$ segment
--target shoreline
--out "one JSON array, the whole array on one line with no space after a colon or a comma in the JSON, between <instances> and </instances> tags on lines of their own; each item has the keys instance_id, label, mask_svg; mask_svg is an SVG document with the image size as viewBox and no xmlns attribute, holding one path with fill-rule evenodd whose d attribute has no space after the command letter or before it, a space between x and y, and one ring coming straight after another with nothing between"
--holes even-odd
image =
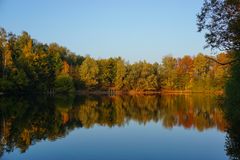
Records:
<instances>
[{"instance_id":1,"label":"shoreline","mask_svg":"<svg viewBox=\"0 0 240 160\"><path fill-rule=\"evenodd\" d=\"M175 95L186 94L206 94L223 95L224 93L224 91L222 90L211 90L201 91L183 90L171 90L153 91L137 91L133 90L127 91L112 91L112 92L100 90L87 91L85 90L79 90L75 92L79 95L170 95L177 94Z\"/></svg>"},{"instance_id":2,"label":"shoreline","mask_svg":"<svg viewBox=\"0 0 240 160\"><path fill-rule=\"evenodd\" d=\"M132 90L128 91L124 90L113 91L99 90L77 90L76 92L62 93L48 94L50 93L38 93L40 92L32 93L26 93L21 92L17 93L15 92L14 94L12 93L6 93L0 92L0 96L8 95L54 95L69 95L73 94L80 95L94 95L99 96L103 95L108 96L127 95L167 95L179 95L198 94L206 94L223 95L225 91L221 90L209 90L201 91L183 90L170 90L152 91L140 91Z\"/></svg>"}]
</instances>

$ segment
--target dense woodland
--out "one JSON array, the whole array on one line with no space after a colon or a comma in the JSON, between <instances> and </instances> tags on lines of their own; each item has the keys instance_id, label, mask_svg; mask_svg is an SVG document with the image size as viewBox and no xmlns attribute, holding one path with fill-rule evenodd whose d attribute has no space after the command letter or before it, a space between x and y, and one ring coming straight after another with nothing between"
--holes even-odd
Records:
<instances>
[{"instance_id":1,"label":"dense woodland","mask_svg":"<svg viewBox=\"0 0 240 160\"><path fill-rule=\"evenodd\" d=\"M46 93L51 92L60 93L73 92L77 90L107 90L110 88L123 91L149 91L174 90L189 90L194 91L217 90L222 90L228 75L229 67L223 66L211 60L204 55L200 53L193 57L187 55L180 58L176 58L169 55L164 57L160 63L149 63L145 61L141 61L131 64L127 62L120 57L116 58L100 59L94 59L89 56L84 56L76 55L66 48L55 43L47 44L41 43L34 39L25 31L20 35L16 35L12 33L8 33L1 27L0 32L0 92L5 93L25 93L29 92L40 93ZM226 61L229 59L227 54L221 53L214 57L217 61Z\"/></svg>"}]
</instances>

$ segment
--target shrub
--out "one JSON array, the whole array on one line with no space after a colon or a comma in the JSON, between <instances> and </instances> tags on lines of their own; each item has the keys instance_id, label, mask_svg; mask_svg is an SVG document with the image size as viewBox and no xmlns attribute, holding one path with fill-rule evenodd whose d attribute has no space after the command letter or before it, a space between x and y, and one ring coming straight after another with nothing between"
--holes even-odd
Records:
<instances>
[{"instance_id":1,"label":"shrub","mask_svg":"<svg viewBox=\"0 0 240 160\"><path fill-rule=\"evenodd\" d=\"M71 93L75 91L74 85L72 77L68 76L70 75L65 74L63 75L61 75L57 76L57 77L54 83L55 88L55 92L58 93Z\"/></svg>"}]
</instances>

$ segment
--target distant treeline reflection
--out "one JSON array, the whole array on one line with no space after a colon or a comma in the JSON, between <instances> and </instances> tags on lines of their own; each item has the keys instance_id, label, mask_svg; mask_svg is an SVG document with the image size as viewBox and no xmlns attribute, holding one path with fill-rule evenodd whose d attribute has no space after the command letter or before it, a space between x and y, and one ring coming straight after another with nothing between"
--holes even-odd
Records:
<instances>
[{"instance_id":1,"label":"distant treeline reflection","mask_svg":"<svg viewBox=\"0 0 240 160\"><path fill-rule=\"evenodd\" d=\"M0 98L0 135L1 141L0 150L2 155L5 152L10 152L17 148L24 152L32 145L41 140L56 140L57 138L66 136L69 132L75 128L90 128L97 124L103 126L113 127L114 126L124 126L128 121L132 120L137 122L140 124L145 124L150 121L158 122L167 128L171 128L175 126L181 126L185 128L195 128L199 131L203 131L210 128L216 128L221 131L224 131L226 127L226 123L224 119L224 113L218 105L214 97L197 95L198 96L188 96L184 95L174 96L169 95L167 96L127 96L105 97L76 97L72 96L64 97L40 97Z\"/></svg>"}]
</instances>

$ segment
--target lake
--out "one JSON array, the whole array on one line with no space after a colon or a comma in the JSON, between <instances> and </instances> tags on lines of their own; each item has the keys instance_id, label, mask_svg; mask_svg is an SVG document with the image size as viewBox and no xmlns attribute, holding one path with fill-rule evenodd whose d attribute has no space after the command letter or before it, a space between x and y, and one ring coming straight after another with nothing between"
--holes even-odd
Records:
<instances>
[{"instance_id":1,"label":"lake","mask_svg":"<svg viewBox=\"0 0 240 160\"><path fill-rule=\"evenodd\" d=\"M117 160L131 160L135 159L142 160L156 160L163 159L167 160L178 159L188 159L201 160L206 159L215 160L232 159L231 138L225 130L229 127L225 118L223 109L219 106L218 97L208 95L195 94L191 95L169 95L121 96L87 96L27 97L0 97L0 136L1 140L0 151L0 159L7 160L17 159L20 160L45 160L50 159L63 160L67 159L104 160L112 159Z\"/></svg>"}]
</instances>

